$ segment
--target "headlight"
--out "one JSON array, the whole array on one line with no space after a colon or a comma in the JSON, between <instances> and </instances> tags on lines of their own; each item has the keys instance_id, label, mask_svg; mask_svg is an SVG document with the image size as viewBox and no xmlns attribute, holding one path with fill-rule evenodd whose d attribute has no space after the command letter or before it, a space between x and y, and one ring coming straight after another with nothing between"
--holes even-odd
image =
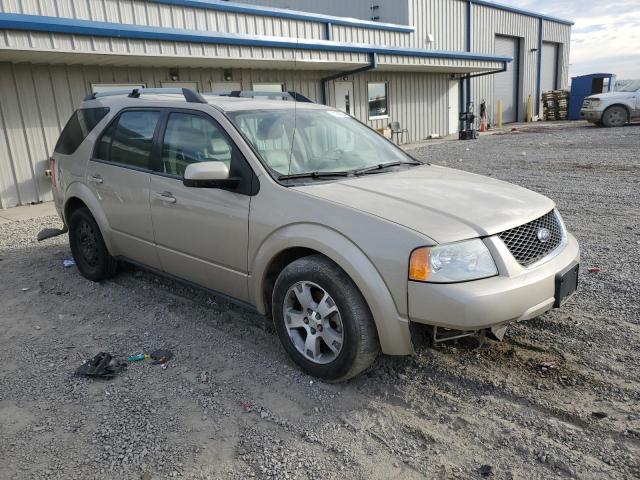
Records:
<instances>
[{"instance_id":1,"label":"headlight","mask_svg":"<svg viewBox=\"0 0 640 480\"><path fill-rule=\"evenodd\" d=\"M481 239L475 239L458 243L419 248L413 251L410 258L409 280L424 282L441 283L452 283L487 278L498 274L497 268L489 251Z\"/></svg>"}]
</instances>

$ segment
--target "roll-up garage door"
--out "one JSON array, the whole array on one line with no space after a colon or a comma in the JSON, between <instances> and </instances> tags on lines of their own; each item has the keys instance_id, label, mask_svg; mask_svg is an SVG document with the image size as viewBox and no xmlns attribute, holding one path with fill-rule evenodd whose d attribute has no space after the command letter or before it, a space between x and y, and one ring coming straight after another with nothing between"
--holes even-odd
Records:
<instances>
[{"instance_id":1,"label":"roll-up garage door","mask_svg":"<svg viewBox=\"0 0 640 480\"><path fill-rule=\"evenodd\" d=\"M506 71L495 75L494 84L494 105L497 109L498 100L502 100L503 118L504 123L516 122L518 119L518 87L519 83L518 79L519 71L519 39L514 37L496 36L495 43L495 54L505 56L512 57L513 61L508 64Z\"/></svg>"},{"instance_id":2,"label":"roll-up garage door","mask_svg":"<svg viewBox=\"0 0 640 480\"><path fill-rule=\"evenodd\" d=\"M558 52L558 43L544 42L543 41L541 71L541 92L545 92L554 90L557 88Z\"/></svg>"}]
</instances>

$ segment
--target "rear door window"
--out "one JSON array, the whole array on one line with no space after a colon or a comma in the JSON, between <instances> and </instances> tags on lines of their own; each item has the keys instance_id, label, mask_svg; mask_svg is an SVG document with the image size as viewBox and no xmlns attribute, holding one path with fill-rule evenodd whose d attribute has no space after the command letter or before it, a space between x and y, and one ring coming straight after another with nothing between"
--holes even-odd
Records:
<instances>
[{"instance_id":1,"label":"rear door window","mask_svg":"<svg viewBox=\"0 0 640 480\"><path fill-rule=\"evenodd\" d=\"M73 154L89 134L95 127L109 112L109 108L105 107L99 108L92 108L76 110L67 123L60 136L54 150L57 153L68 155Z\"/></svg>"},{"instance_id":2,"label":"rear door window","mask_svg":"<svg viewBox=\"0 0 640 480\"><path fill-rule=\"evenodd\" d=\"M143 111L135 110L123 112L116 121L109 126L102 135L97 146L95 156L98 159L136 168L143 169L149 169L149 162L155 133L160 115L160 111Z\"/></svg>"}]
</instances>

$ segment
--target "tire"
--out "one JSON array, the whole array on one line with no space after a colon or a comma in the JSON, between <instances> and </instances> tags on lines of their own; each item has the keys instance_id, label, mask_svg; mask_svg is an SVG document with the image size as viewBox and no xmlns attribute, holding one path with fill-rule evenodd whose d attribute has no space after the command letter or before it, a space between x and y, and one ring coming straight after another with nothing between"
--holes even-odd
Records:
<instances>
[{"instance_id":1,"label":"tire","mask_svg":"<svg viewBox=\"0 0 640 480\"><path fill-rule=\"evenodd\" d=\"M276 330L284 348L290 356L303 370L312 375L333 382L344 381L357 375L369 367L379 354L380 348L376 329L371 312L358 288L347 274L330 260L320 255L314 255L296 260L283 269L275 282L272 299L272 313ZM312 307L311 311L304 309L300 298ZM306 345L313 345L308 350Z\"/></svg>"},{"instance_id":2,"label":"tire","mask_svg":"<svg viewBox=\"0 0 640 480\"><path fill-rule=\"evenodd\" d=\"M607 108L604 113L602 118L602 122L605 126L609 128L618 127L622 127L627 123L628 119L628 114L626 110L622 107L618 106L614 106Z\"/></svg>"},{"instance_id":3,"label":"tire","mask_svg":"<svg viewBox=\"0 0 640 480\"><path fill-rule=\"evenodd\" d=\"M77 268L84 277L92 281L97 282L108 279L114 276L117 270L117 260L110 255L103 239L100 229L88 208L83 207L74 211L70 217L69 222L69 240L71 249Z\"/></svg>"}]
</instances>

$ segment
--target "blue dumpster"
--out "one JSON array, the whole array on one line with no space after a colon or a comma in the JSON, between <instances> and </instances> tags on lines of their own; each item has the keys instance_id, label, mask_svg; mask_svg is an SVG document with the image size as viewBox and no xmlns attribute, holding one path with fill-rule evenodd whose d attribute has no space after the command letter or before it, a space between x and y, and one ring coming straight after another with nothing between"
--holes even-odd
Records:
<instances>
[{"instance_id":1,"label":"blue dumpster","mask_svg":"<svg viewBox=\"0 0 640 480\"><path fill-rule=\"evenodd\" d=\"M581 108L586 97L596 94L605 93L612 91L614 82L613 78L614 74L602 73L592 74L574 77L572 79L568 116L569 120L579 120Z\"/></svg>"}]
</instances>

